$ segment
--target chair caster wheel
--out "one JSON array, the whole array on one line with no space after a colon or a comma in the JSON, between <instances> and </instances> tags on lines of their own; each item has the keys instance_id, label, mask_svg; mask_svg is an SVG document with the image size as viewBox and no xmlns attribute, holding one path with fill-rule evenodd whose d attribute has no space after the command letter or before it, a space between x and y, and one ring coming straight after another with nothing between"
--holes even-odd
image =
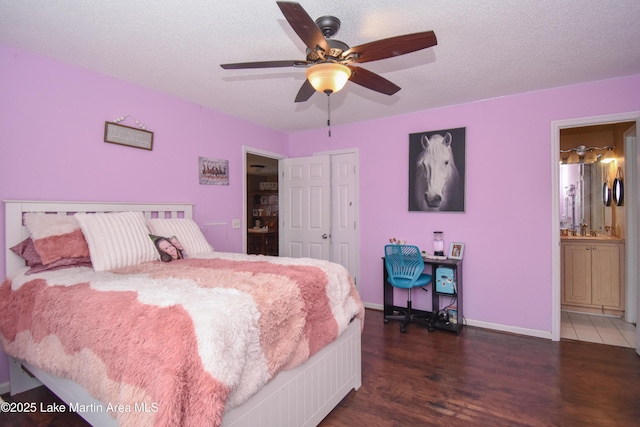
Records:
<instances>
[{"instance_id":1,"label":"chair caster wheel","mask_svg":"<svg viewBox=\"0 0 640 427\"><path fill-rule=\"evenodd\" d=\"M385 318L384 321L384 323L388 323L389 321L389 320Z\"/></svg>"},{"instance_id":2,"label":"chair caster wheel","mask_svg":"<svg viewBox=\"0 0 640 427\"><path fill-rule=\"evenodd\" d=\"M406 327L401 327L400 329L401 333L406 333L407 330Z\"/></svg>"},{"instance_id":3,"label":"chair caster wheel","mask_svg":"<svg viewBox=\"0 0 640 427\"><path fill-rule=\"evenodd\" d=\"M428 327L428 331L430 332L434 332L434 327L430 325Z\"/></svg>"}]
</instances>

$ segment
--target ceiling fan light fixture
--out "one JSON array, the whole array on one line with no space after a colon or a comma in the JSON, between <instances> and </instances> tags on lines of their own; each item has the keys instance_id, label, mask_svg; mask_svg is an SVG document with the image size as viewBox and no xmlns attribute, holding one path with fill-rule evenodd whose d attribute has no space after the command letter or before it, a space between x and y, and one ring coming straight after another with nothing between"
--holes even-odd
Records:
<instances>
[{"instance_id":1,"label":"ceiling fan light fixture","mask_svg":"<svg viewBox=\"0 0 640 427\"><path fill-rule=\"evenodd\" d=\"M306 73L306 77L315 90L322 93L333 93L337 92L343 88L351 76L351 70L346 66L336 63L320 63L307 68Z\"/></svg>"}]
</instances>

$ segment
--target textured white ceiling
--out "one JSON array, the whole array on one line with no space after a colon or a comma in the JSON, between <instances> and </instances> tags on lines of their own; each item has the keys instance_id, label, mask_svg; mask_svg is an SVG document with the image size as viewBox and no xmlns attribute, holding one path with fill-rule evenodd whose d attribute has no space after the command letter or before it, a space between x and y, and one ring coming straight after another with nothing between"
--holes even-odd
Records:
<instances>
[{"instance_id":1,"label":"textured white ceiling","mask_svg":"<svg viewBox=\"0 0 640 427\"><path fill-rule=\"evenodd\" d=\"M343 24L335 38L353 46L396 35L433 30L438 38L438 46L402 56L361 65L400 86L402 90L390 97L351 83L331 97L332 126L541 89L640 73L640 1L636 0L427 0L364 0L348 2L341 0L300 0L303 7L314 20L323 15L335 15ZM0 0L0 42L52 57L166 93L279 130L288 132L326 127L327 97L316 92L306 103L294 103L294 98L305 79L304 68L222 70L218 64L236 62L305 59L305 46L289 26L274 0Z\"/></svg>"}]
</instances>

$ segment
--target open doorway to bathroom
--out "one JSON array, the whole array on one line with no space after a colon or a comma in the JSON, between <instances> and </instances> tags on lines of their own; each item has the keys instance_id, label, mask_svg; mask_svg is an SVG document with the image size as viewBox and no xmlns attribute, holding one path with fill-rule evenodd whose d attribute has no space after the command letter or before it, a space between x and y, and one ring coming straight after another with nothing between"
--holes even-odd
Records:
<instances>
[{"instance_id":1,"label":"open doorway to bathroom","mask_svg":"<svg viewBox=\"0 0 640 427\"><path fill-rule=\"evenodd\" d=\"M555 152L552 167L557 168L553 174L554 202L553 248L554 252L553 281L553 339L563 338L636 348L638 344L636 324L638 300L637 267L637 247L638 237L637 210L637 154L635 134L640 116L636 113L555 122L552 146ZM610 197L615 178L625 181L624 195L635 193L618 205ZM602 162L606 153L616 159L611 164ZM568 162L568 156L575 152L580 154ZM589 147L599 147L605 150L588 150Z\"/></svg>"}]
</instances>

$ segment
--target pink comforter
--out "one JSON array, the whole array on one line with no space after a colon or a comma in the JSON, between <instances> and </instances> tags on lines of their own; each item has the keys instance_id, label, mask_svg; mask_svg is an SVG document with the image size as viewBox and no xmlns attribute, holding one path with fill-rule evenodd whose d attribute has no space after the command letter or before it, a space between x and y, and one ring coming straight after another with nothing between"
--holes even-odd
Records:
<instances>
[{"instance_id":1,"label":"pink comforter","mask_svg":"<svg viewBox=\"0 0 640 427\"><path fill-rule=\"evenodd\" d=\"M77 268L30 275L19 275L5 281L0 288L0 340L7 354L24 360L44 370L76 381L104 404L103 408L83 408L109 411L122 425L187 426L217 426L221 424L224 411L241 404L280 371L299 365L345 330L353 317L363 317L364 310L349 274L339 265L323 261L216 253L203 258L182 260L169 263L154 262L109 272L97 273L88 268Z\"/></svg>"}]
</instances>

